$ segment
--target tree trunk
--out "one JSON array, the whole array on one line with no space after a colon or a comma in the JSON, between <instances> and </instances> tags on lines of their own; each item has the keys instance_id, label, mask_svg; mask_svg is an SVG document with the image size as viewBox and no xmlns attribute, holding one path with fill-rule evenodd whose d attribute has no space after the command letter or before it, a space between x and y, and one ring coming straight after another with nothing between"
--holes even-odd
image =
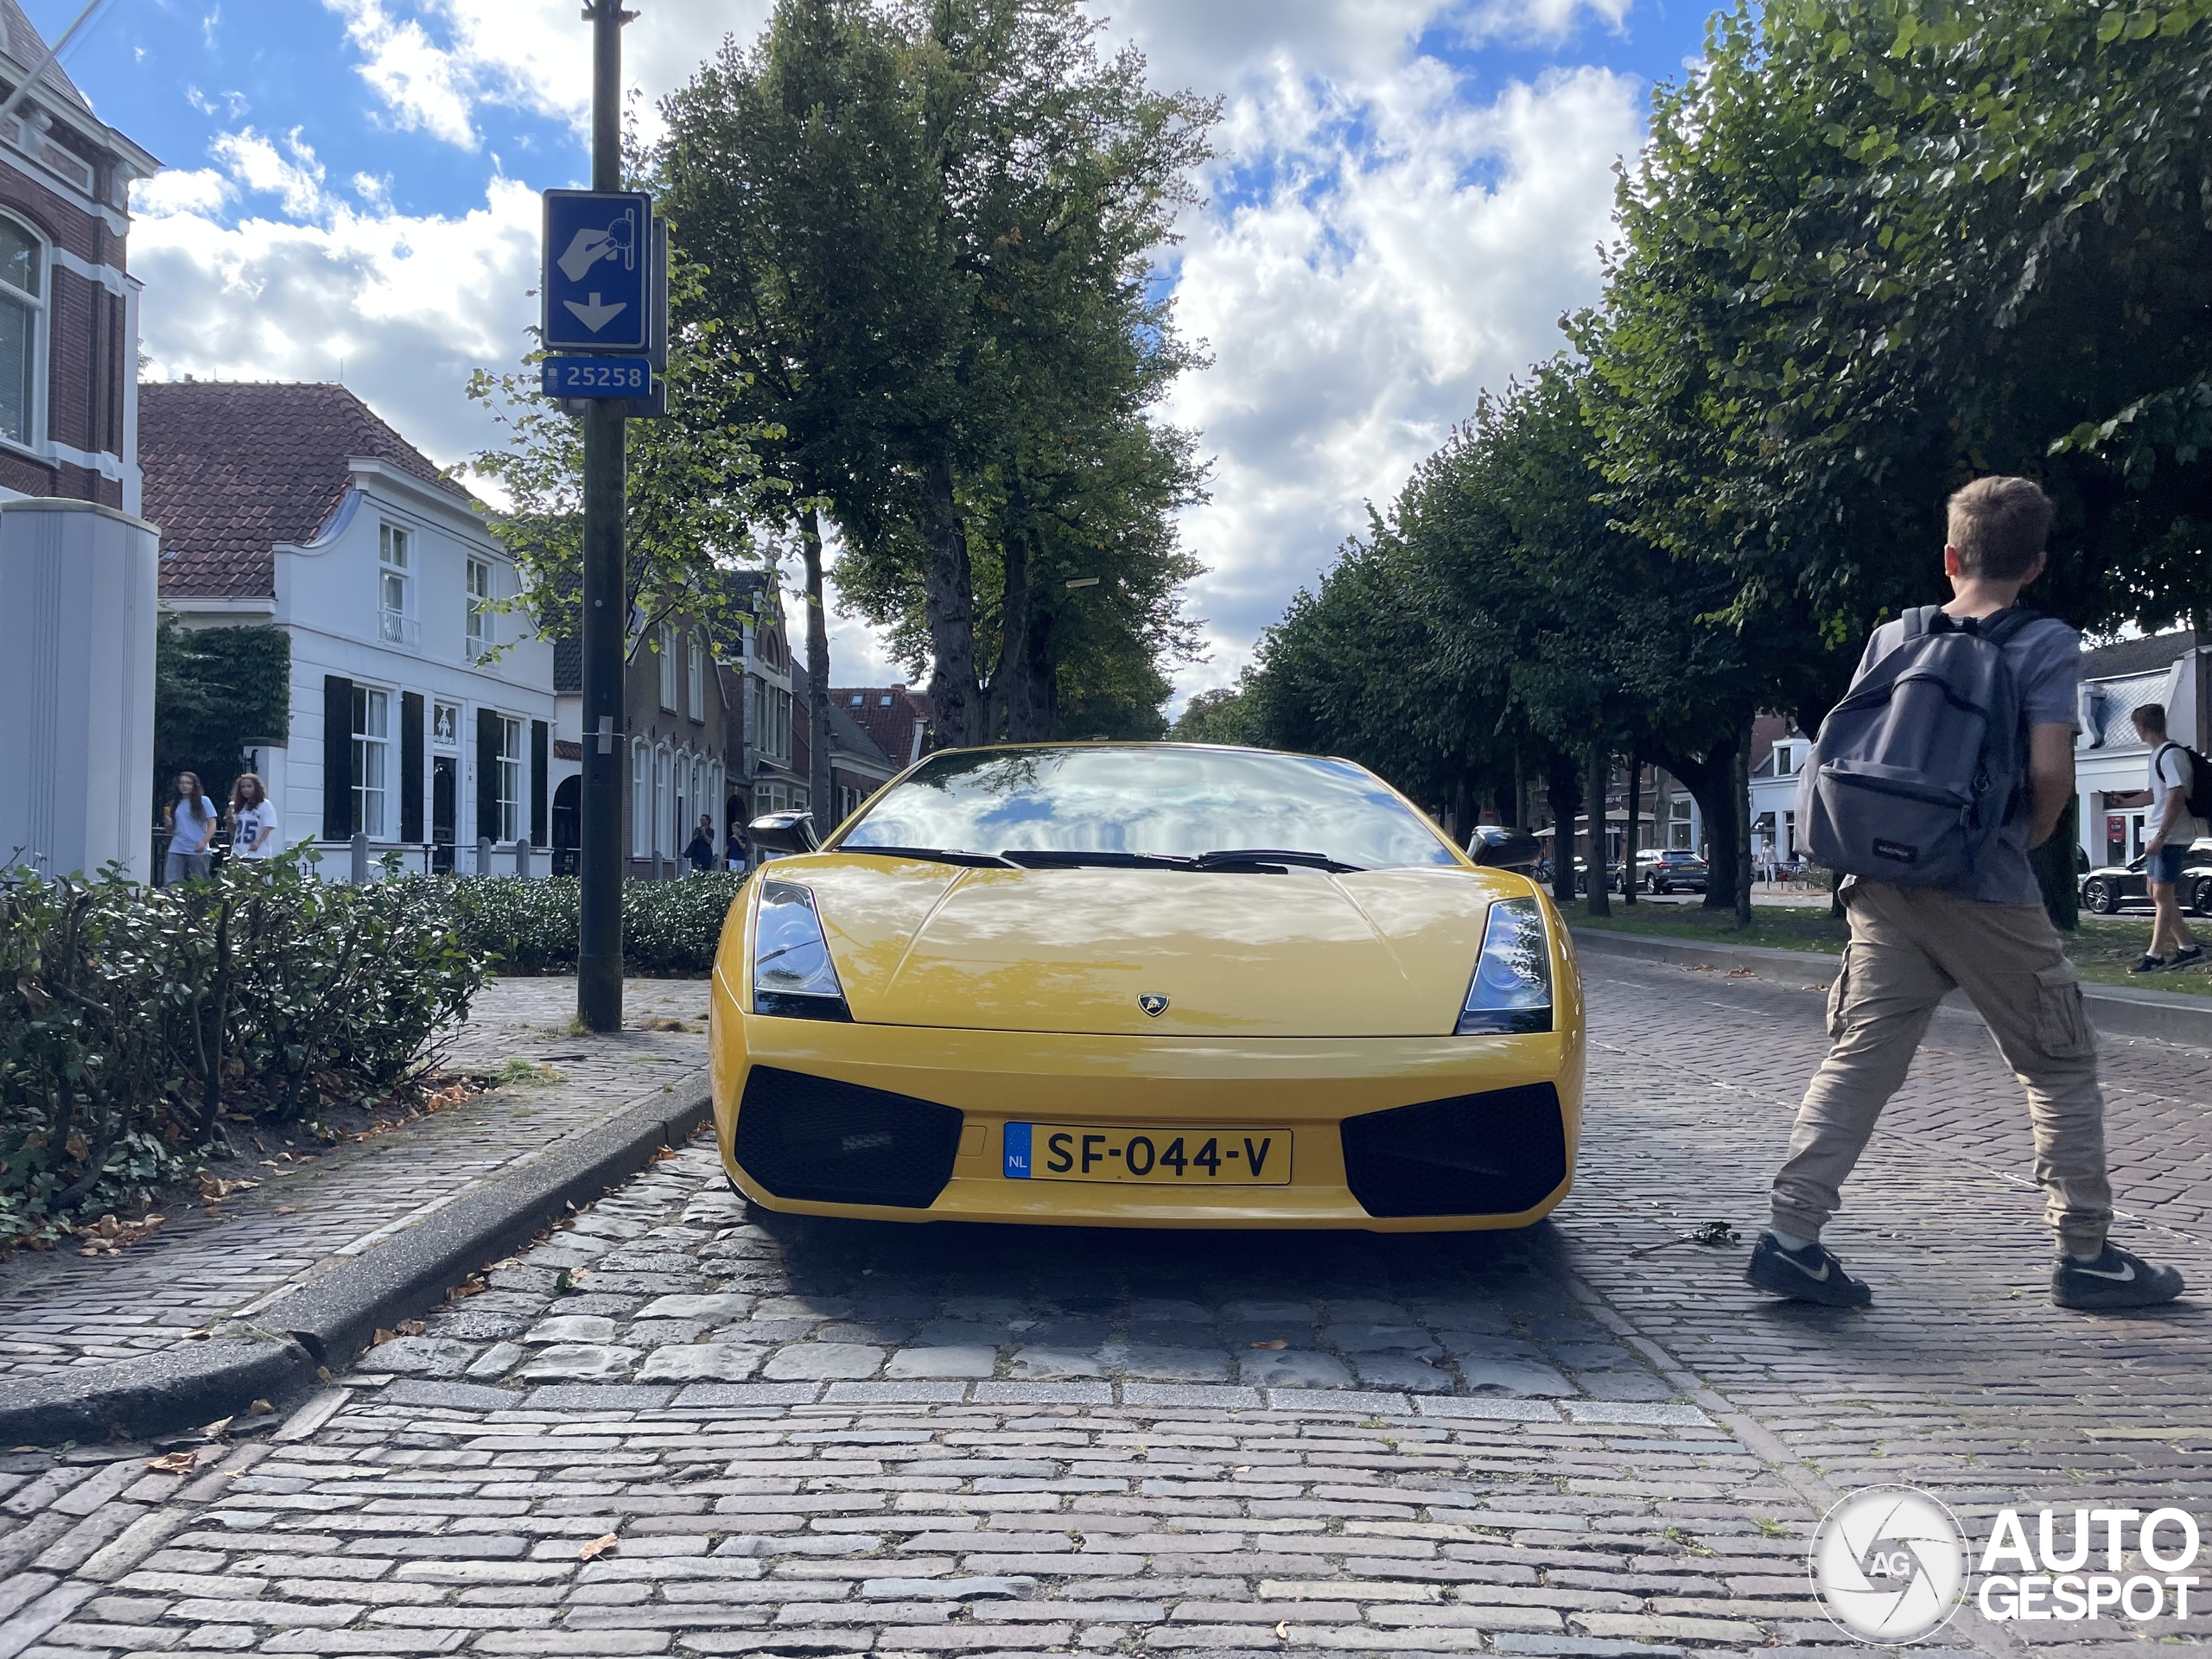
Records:
<instances>
[{"instance_id":1,"label":"tree trunk","mask_svg":"<svg viewBox=\"0 0 2212 1659\"><path fill-rule=\"evenodd\" d=\"M805 569L808 677L811 690L809 715L810 797L817 833L825 836L838 822L830 739L830 662L825 607L823 549L818 512L810 505L801 515L802 547Z\"/></svg>"},{"instance_id":2,"label":"tree trunk","mask_svg":"<svg viewBox=\"0 0 2212 1659\"><path fill-rule=\"evenodd\" d=\"M1458 844L1464 848L1472 836L1478 799L1472 771L1464 766L1460 770L1455 786L1450 827L1452 834Z\"/></svg>"},{"instance_id":3,"label":"tree trunk","mask_svg":"<svg viewBox=\"0 0 2212 1659\"><path fill-rule=\"evenodd\" d=\"M1628 758L1628 776L1626 802L1627 826L1624 840L1622 898L1624 906L1632 907L1636 903L1639 874L1641 788L1641 758L1632 749Z\"/></svg>"},{"instance_id":4,"label":"tree trunk","mask_svg":"<svg viewBox=\"0 0 2212 1659\"><path fill-rule=\"evenodd\" d=\"M1737 927L1746 930L1751 925L1752 872L1748 756L1751 744L1752 717L1746 714L1738 735L1736 751L1732 760L1730 788L1732 812L1736 833L1735 864L1733 868L1734 907Z\"/></svg>"},{"instance_id":5,"label":"tree trunk","mask_svg":"<svg viewBox=\"0 0 2212 1659\"><path fill-rule=\"evenodd\" d=\"M1664 759L1669 771L1688 788L1697 804L1706 830L1708 875L1702 907L1733 910L1736 900L1732 874L1737 866L1737 818L1729 791L1740 744L1732 735L1702 756L1692 757L1669 753Z\"/></svg>"},{"instance_id":6,"label":"tree trunk","mask_svg":"<svg viewBox=\"0 0 2212 1659\"><path fill-rule=\"evenodd\" d=\"M931 555L925 577L925 614L934 663L929 689L938 741L944 748L969 747L982 740L981 690L976 671L972 573L965 531L955 501L950 455L941 454L929 465L925 480L925 510L919 528Z\"/></svg>"},{"instance_id":7,"label":"tree trunk","mask_svg":"<svg viewBox=\"0 0 2212 1659\"><path fill-rule=\"evenodd\" d=\"M1587 913L1595 918L1610 916L1607 874L1607 833L1605 805L1611 757L1603 740L1593 744L1588 759L1585 810L1586 813Z\"/></svg>"},{"instance_id":8,"label":"tree trunk","mask_svg":"<svg viewBox=\"0 0 2212 1659\"><path fill-rule=\"evenodd\" d=\"M1554 749L1548 753L1547 793L1553 820L1552 855L1554 898L1558 907L1565 911L1574 899L1573 863L1574 849L1573 821L1579 809L1579 786L1573 757Z\"/></svg>"}]
</instances>

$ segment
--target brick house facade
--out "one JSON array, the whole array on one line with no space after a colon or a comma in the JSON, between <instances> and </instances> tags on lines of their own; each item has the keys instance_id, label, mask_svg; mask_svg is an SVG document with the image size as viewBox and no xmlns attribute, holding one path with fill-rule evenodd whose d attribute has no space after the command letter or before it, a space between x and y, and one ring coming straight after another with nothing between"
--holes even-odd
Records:
<instances>
[{"instance_id":1,"label":"brick house facade","mask_svg":"<svg viewBox=\"0 0 2212 1659\"><path fill-rule=\"evenodd\" d=\"M0 499L58 497L92 501L134 514L143 512L136 438L138 283L127 273L128 186L157 169L156 159L99 118L58 66L49 67L0 128ZM0 0L0 81L12 92L46 55L46 45L15 0Z\"/></svg>"}]
</instances>

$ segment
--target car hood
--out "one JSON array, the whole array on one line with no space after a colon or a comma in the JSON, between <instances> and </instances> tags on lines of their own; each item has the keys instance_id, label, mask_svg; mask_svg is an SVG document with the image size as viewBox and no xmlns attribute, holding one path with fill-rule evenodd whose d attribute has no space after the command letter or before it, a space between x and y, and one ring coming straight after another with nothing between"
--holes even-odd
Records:
<instances>
[{"instance_id":1,"label":"car hood","mask_svg":"<svg viewBox=\"0 0 2212 1659\"><path fill-rule=\"evenodd\" d=\"M959 868L836 851L775 862L772 875L811 887L852 1015L861 1022L953 1028L1144 1036L1437 1036L1452 1032L1478 957L1487 907L1496 899L1537 891L1518 874L1455 866L1327 874L1306 871L1281 874L1089 868L1038 870ZM1148 1015L1140 998L1166 998L1165 1009Z\"/></svg>"}]
</instances>

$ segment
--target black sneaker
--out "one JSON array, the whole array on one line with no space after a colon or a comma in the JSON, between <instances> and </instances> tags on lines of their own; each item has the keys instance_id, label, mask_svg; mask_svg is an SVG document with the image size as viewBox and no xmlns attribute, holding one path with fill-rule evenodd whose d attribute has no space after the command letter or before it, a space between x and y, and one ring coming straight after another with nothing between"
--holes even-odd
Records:
<instances>
[{"instance_id":1,"label":"black sneaker","mask_svg":"<svg viewBox=\"0 0 2212 1659\"><path fill-rule=\"evenodd\" d=\"M2124 1309L2157 1306L2176 1300L2185 1287L2183 1275L2171 1268L2154 1267L2133 1254L2107 1243L2100 1257L2091 1262L2081 1262L2063 1254L2052 1269L2052 1301L2060 1307L2079 1310Z\"/></svg>"},{"instance_id":2,"label":"black sneaker","mask_svg":"<svg viewBox=\"0 0 2212 1659\"><path fill-rule=\"evenodd\" d=\"M1745 1273L1748 1284L1784 1299L1843 1307L1866 1307L1873 1300L1871 1287L1847 1275L1839 1262L1815 1240L1799 1251L1786 1249L1770 1232L1761 1233Z\"/></svg>"},{"instance_id":3,"label":"black sneaker","mask_svg":"<svg viewBox=\"0 0 2212 1659\"><path fill-rule=\"evenodd\" d=\"M2145 953L2139 961L2127 970L2131 975L2145 975L2163 971L2173 965L2170 960Z\"/></svg>"},{"instance_id":4,"label":"black sneaker","mask_svg":"<svg viewBox=\"0 0 2212 1659\"><path fill-rule=\"evenodd\" d=\"M2167 961L2168 968L2177 968L2195 963L2204 957L2204 949L2200 945L2193 945L2179 949Z\"/></svg>"}]
</instances>

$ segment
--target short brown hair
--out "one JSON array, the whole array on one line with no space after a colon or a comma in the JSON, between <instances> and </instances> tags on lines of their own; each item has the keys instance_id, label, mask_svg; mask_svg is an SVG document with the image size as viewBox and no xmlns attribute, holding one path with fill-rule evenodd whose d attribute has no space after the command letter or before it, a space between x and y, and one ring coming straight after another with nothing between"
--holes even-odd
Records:
<instances>
[{"instance_id":1,"label":"short brown hair","mask_svg":"<svg viewBox=\"0 0 2212 1659\"><path fill-rule=\"evenodd\" d=\"M2152 702L2141 705L2132 711L2131 717L2141 731L2164 735L2167 730L2167 712L2162 703Z\"/></svg>"},{"instance_id":2,"label":"short brown hair","mask_svg":"<svg viewBox=\"0 0 2212 1659\"><path fill-rule=\"evenodd\" d=\"M1964 573L1999 581L2024 579L2044 551L2055 508L2050 498L2034 480L2024 477L1995 475L1976 480L1954 493L1948 501L1947 536L1949 544L1957 550Z\"/></svg>"}]
</instances>

